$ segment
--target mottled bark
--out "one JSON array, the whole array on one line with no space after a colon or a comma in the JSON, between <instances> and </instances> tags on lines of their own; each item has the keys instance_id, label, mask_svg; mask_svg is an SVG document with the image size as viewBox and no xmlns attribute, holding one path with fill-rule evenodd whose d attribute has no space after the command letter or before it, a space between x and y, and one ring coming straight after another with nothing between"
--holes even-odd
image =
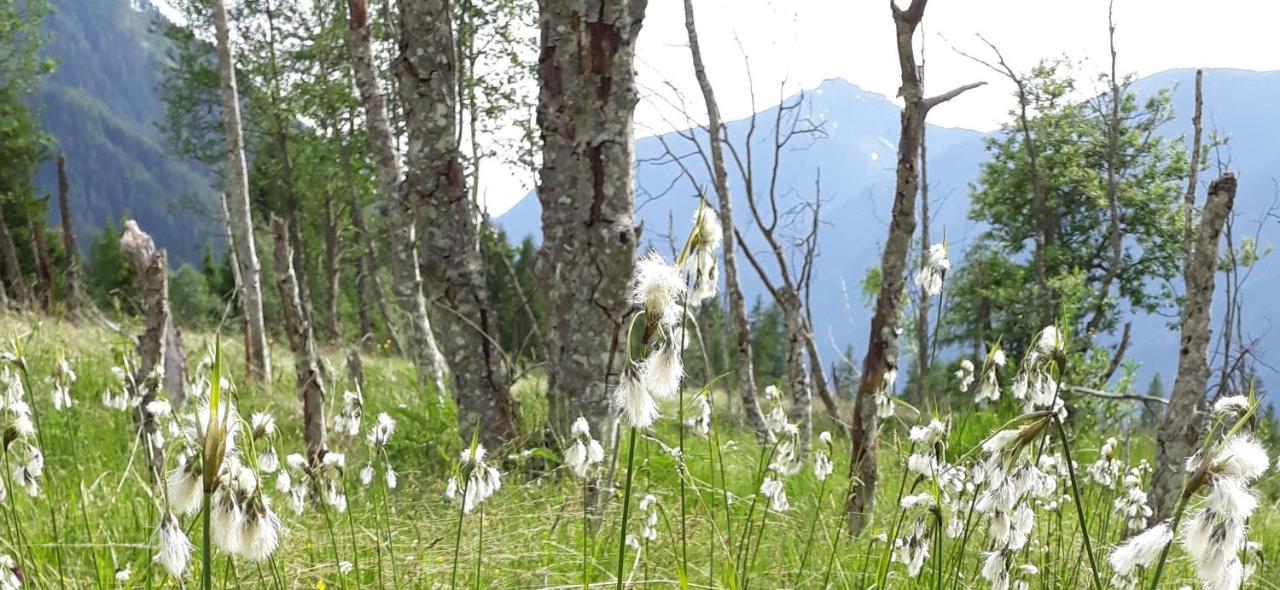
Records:
<instances>
[{"instance_id":1,"label":"mottled bark","mask_svg":"<svg viewBox=\"0 0 1280 590\"><path fill-rule=\"evenodd\" d=\"M805 322L803 318L799 294L789 287L784 287L778 291L777 298L784 317L785 363L787 392L791 395L792 401L788 414L789 420L798 426L800 446L798 450L801 457L806 456L811 438L812 430L812 402L813 394L806 365L807 342Z\"/></svg>"},{"instance_id":2,"label":"mottled bark","mask_svg":"<svg viewBox=\"0 0 1280 590\"><path fill-rule=\"evenodd\" d=\"M67 311L73 316L79 313L83 298L80 274L80 255L75 238L69 196L69 185L65 156L60 152L57 159L57 168L59 191L59 208L61 220L62 238L66 260L66 265L63 271L67 291L66 296Z\"/></svg>"},{"instance_id":3,"label":"mottled bark","mask_svg":"<svg viewBox=\"0 0 1280 590\"><path fill-rule=\"evenodd\" d=\"M1185 276L1186 291L1181 312L1181 333L1177 374L1164 419L1157 433L1156 465L1151 484L1151 505L1158 520L1171 514L1180 496L1185 459L1197 449L1204 426L1204 410L1205 390L1210 373L1207 351L1211 336L1210 317L1215 286L1219 241L1223 227L1232 210L1237 186L1236 178L1228 172L1212 182L1196 233L1192 258Z\"/></svg>"},{"instance_id":4,"label":"mottled bark","mask_svg":"<svg viewBox=\"0 0 1280 590\"><path fill-rule=\"evenodd\" d=\"M168 277L167 256L165 251L157 249L151 237L140 230L135 220L127 220L119 242L123 253L137 276L143 308L144 331L137 340L139 364L131 382L141 390L136 392L142 401L134 410L134 417L139 425L143 443L155 481L162 481L164 474L164 443L159 444L157 417L147 409L148 404L158 398L158 393L163 387L172 406L180 408L185 399L185 367L180 335L173 321L168 296ZM168 389L176 380L179 384L176 390ZM158 366L163 373L159 381L156 374Z\"/></svg>"},{"instance_id":5,"label":"mottled bark","mask_svg":"<svg viewBox=\"0 0 1280 590\"><path fill-rule=\"evenodd\" d=\"M686 28L694 70L708 115L708 130L714 186L717 197L723 233L723 249L725 290L728 302L730 321L733 327L737 354L735 368L735 385L739 390L747 423L760 438L767 438L768 434L757 400L757 388L754 377L751 337L745 301L741 288L734 235L733 198L729 188L729 182L722 141L723 127L717 101L704 64L698 38L692 0L684 0L684 7Z\"/></svg>"},{"instance_id":6,"label":"mottled bark","mask_svg":"<svg viewBox=\"0 0 1280 590\"><path fill-rule=\"evenodd\" d=\"M227 206L241 280L241 297L243 305L243 320L246 325L246 352L250 360L249 371L252 377L265 381L270 380L271 370L263 313L260 265L254 240L252 215L249 197L248 180L233 51L224 0L212 0L211 5L216 32L223 121L227 147L228 163L226 169Z\"/></svg>"},{"instance_id":7,"label":"mottled bark","mask_svg":"<svg viewBox=\"0 0 1280 590\"><path fill-rule=\"evenodd\" d=\"M418 206L422 262L432 287L432 298L450 372L450 390L456 405L461 436L468 442L477 431L482 442L494 449L515 436L517 415L504 356L497 343L498 317L487 288L485 264L477 240L474 207L466 188L457 137L457 95L454 41L448 0L400 0L401 55L398 66L400 89L408 132L405 186L410 202Z\"/></svg>"},{"instance_id":8,"label":"mottled bark","mask_svg":"<svg viewBox=\"0 0 1280 590\"><path fill-rule=\"evenodd\" d=\"M386 205L387 227L395 298L409 326L409 353L417 369L420 384L431 384L441 396L446 389L446 363L436 342L428 315L417 257L414 208L407 189L402 180L395 142L388 119L385 99L381 93L372 60L372 50L367 18L367 4L365 0L348 0L349 28L346 39L356 83L365 112L368 140L382 196Z\"/></svg>"},{"instance_id":9,"label":"mottled bark","mask_svg":"<svg viewBox=\"0 0 1280 590\"><path fill-rule=\"evenodd\" d=\"M539 104L537 117L543 148L538 194L542 209L543 244L539 253L539 274L550 320L548 340L548 394L552 426L562 437L579 414L593 424L605 424L610 414L609 391L623 365L623 321L628 309L628 291L636 252L634 152L632 123L637 97L634 67L635 45L647 4L646 0L543 0L540 4Z\"/></svg>"},{"instance_id":10,"label":"mottled bark","mask_svg":"<svg viewBox=\"0 0 1280 590\"><path fill-rule=\"evenodd\" d=\"M919 188L919 152L926 115L931 108L979 85L967 85L932 98L923 96L912 40L915 31L923 16L927 0L913 0L908 8L902 9L891 2L902 85L898 92L904 103L900 123L895 192L888 238L885 243L880 266L881 281L851 422L852 450L850 468L851 489L845 505L846 526L852 535L862 530L873 512L877 479L876 460L877 425L875 395L889 394L893 383L889 378L897 375L899 355L898 337L909 246L915 230L915 201Z\"/></svg>"},{"instance_id":11,"label":"mottled bark","mask_svg":"<svg viewBox=\"0 0 1280 590\"><path fill-rule=\"evenodd\" d=\"M13 297L12 301L16 304L18 308L25 311L29 309L33 298L31 290L22 271L16 249L9 226L1 209L0 211L0 252L3 256L4 273Z\"/></svg>"},{"instance_id":12,"label":"mottled bark","mask_svg":"<svg viewBox=\"0 0 1280 590\"><path fill-rule=\"evenodd\" d=\"M53 303L53 282L51 266L45 231L45 221L42 214L32 217L29 224L29 231L32 251L35 258L37 283L39 291L39 301L42 309L47 313L51 310Z\"/></svg>"},{"instance_id":13,"label":"mottled bark","mask_svg":"<svg viewBox=\"0 0 1280 590\"><path fill-rule=\"evenodd\" d=\"M326 449L324 410L325 386L316 349L313 327L306 315L299 293L297 276L293 267L289 233L286 222L273 216L271 220L271 227L275 242L274 260L276 278L281 298L281 307L285 330L294 359L296 384L303 411L303 431L309 464L315 465Z\"/></svg>"}]
</instances>

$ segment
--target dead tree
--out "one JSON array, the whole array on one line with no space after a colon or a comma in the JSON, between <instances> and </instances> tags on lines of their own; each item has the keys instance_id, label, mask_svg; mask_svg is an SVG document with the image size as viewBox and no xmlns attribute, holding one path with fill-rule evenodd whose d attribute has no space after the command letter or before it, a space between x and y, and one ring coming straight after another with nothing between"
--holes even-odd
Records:
<instances>
[{"instance_id":1,"label":"dead tree","mask_svg":"<svg viewBox=\"0 0 1280 590\"><path fill-rule=\"evenodd\" d=\"M46 236L44 214L33 215L29 222L29 231L32 251L35 261L37 283L39 290L39 302L43 311L47 313L52 309L54 296L53 277ZM40 209L43 213L44 206ZM47 206L47 202L41 202Z\"/></svg>"},{"instance_id":2,"label":"dead tree","mask_svg":"<svg viewBox=\"0 0 1280 590\"><path fill-rule=\"evenodd\" d=\"M457 137L457 92L454 36L448 0L400 0L401 56L398 66L401 96L408 130L405 186L411 202L419 208L420 258L431 286L431 299L446 347L442 347L450 369L450 391L456 404L460 433L469 442L474 431L489 448L496 448L514 437L517 418L505 356L498 343L498 318L486 280L486 267L477 240L476 208L467 190Z\"/></svg>"},{"instance_id":3,"label":"dead tree","mask_svg":"<svg viewBox=\"0 0 1280 590\"><path fill-rule=\"evenodd\" d=\"M708 117L707 131L709 138L712 173L723 233L724 273L730 320L733 326L737 355L735 370L736 380L748 425L755 431L758 437L767 438L768 434L757 400L757 389L754 377L753 356L750 331L745 302L740 282L734 234L733 199L729 189L729 180L723 147L724 133L718 104L703 61L694 15L692 0L684 0L686 28L694 71L702 94Z\"/></svg>"},{"instance_id":4,"label":"dead tree","mask_svg":"<svg viewBox=\"0 0 1280 590\"><path fill-rule=\"evenodd\" d=\"M898 93L904 103L900 124L895 193L888 237L885 243L880 266L881 281L851 422L852 456L850 467L851 488L845 507L846 524L851 535L860 532L873 512L877 479L876 448L878 429L875 400L877 396L891 394L898 369L898 338L908 253L916 222L915 202L919 187L918 169L920 146L926 116L931 109L982 83L969 84L928 99L923 95L913 45L914 34L923 17L927 0L913 0L905 10L891 0L890 6L896 31L896 42L902 84Z\"/></svg>"},{"instance_id":5,"label":"dead tree","mask_svg":"<svg viewBox=\"0 0 1280 590\"><path fill-rule=\"evenodd\" d=\"M211 4L217 42L222 114L227 147L226 190L231 232L241 279L241 298L243 305L243 320L246 325L246 352L250 360L249 371L251 376L268 382L271 374L263 312L260 265L254 241L243 133L240 114L240 102L235 73L234 53L224 0L212 0Z\"/></svg>"},{"instance_id":6,"label":"dead tree","mask_svg":"<svg viewBox=\"0 0 1280 590\"><path fill-rule=\"evenodd\" d=\"M1187 189L1184 197L1183 208L1184 229L1183 236L1184 276L1191 265L1195 236L1193 218L1195 204L1199 170L1201 165L1203 90L1203 70L1197 69L1195 77L1194 96L1194 108L1192 121L1193 129L1193 140L1190 155L1190 160Z\"/></svg>"},{"instance_id":7,"label":"dead tree","mask_svg":"<svg viewBox=\"0 0 1280 590\"><path fill-rule=\"evenodd\" d=\"M274 260L277 284L280 292L285 329L294 359L296 385L302 406L304 439L310 464L314 465L326 450L324 409L325 389L324 380L316 348L313 327L307 316L300 297L297 278L292 263L292 253L290 247L290 235L285 221L272 215L271 227L275 242Z\"/></svg>"},{"instance_id":8,"label":"dead tree","mask_svg":"<svg viewBox=\"0 0 1280 590\"><path fill-rule=\"evenodd\" d=\"M548 397L553 430L566 437L570 425L580 414L593 424L604 425L610 414L609 392L623 366L623 322L629 308L628 295L636 251L633 118L637 97L634 67L636 40L643 22L647 0L543 0L540 4L539 102L537 116L543 148L538 193L542 209L543 244L539 253L538 268L550 320L547 348Z\"/></svg>"},{"instance_id":9,"label":"dead tree","mask_svg":"<svg viewBox=\"0 0 1280 590\"><path fill-rule=\"evenodd\" d=\"M1205 390L1210 373L1207 351L1211 336L1210 319L1217 270L1219 241L1224 225L1232 210L1238 182L1232 174L1226 173L1210 184L1208 195L1196 232L1194 248L1185 278L1186 289L1181 314L1181 334L1177 374L1164 419L1157 434L1156 465L1151 484L1151 505L1158 519L1168 517L1179 499L1185 460L1195 451L1202 435L1204 410Z\"/></svg>"},{"instance_id":10,"label":"dead tree","mask_svg":"<svg viewBox=\"0 0 1280 590\"><path fill-rule=\"evenodd\" d=\"M8 223L0 206L0 252L3 256L3 265L6 279L12 292L14 302L20 310L25 311L30 309L33 297L31 290L22 271L16 249Z\"/></svg>"},{"instance_id":11,"label":"dead tree","mask_svg":"<svg viewBox=\"0 0 1280 590\"><path fill-rule=\"evenodd\" d=\"M148 406L163 391L173 408L180 408L185 400L185 360L182 349L180 334L173 321L168 294L168 269L166 251L157 249L151 236L140 230L135 220L126 220L119 243L122 251L135 272L141 292L144 326L144 331L137 340L139 359L138 369L131 382L142 391L133 392L142 400L134 409L134 416L139 428L154 477L161 482L164 475L164 451L162 439L158 434L158 422Z\"/></svg>"},{"instance_id":12,"label":"dead tree","mask_svg":"<svg viewBox=\"0 0 1280 590\"><path fill-rule=\"evenodd\" d=\"M408 352L416 367L420 384L433 386L441 396L446 389L446 363L435 340L424 297L415 236L415 210L407 189L403 182L396 145L387 114L386 101L382 94L373 62L366 0L348 0L349 18L346 42L356 84L364 108L368 140L378 180L379 189L385 204L395 299L409 325Z\"/></svg>"},{"instance_id":13,"label":"dead tree","mask_svg":"<svg viewBox=\"0 0 1280 590\"><path fill-rule=\"evenodd\" d=\"M83 298L80 274L80 259L74 233L69 196L69 185L65 156L60 152L57 161L57 168L59 191L59 206L61 221L62 240L66 259L64 271L64 278L66 286L66 303L68 312L74 317L79 313Z\"/></svg>"}]
</instances>

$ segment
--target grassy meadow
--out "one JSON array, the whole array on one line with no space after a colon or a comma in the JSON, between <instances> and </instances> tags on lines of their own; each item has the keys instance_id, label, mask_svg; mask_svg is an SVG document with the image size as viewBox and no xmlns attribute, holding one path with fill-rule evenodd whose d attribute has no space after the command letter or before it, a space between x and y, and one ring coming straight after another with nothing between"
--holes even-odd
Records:
<instances>
[{"instance_id":1,"label":"grassy meadow","mask_svg":"<svg viewBox=\"0 0 1280 590\"><path fill-rule=\"evenodd\" d=\"M490 454L490 463L501 472L501 488L466 516L444 493L463 445L453 424L452 403L417 388L410 364L371 353L363 359L366 382L361 431L355 437L330 434L330 449L346 454L339 476L347 510L312 501L296 516L266 473L260 484L283 523L277 551L258 563L213 552L212 585L223 588L615 588L626 455L596 466L606 479L602 512L584 521L584 495L594 496L562 463L562 450L538 442L544 411L537 378L525 377L518 388L528 443ZM668 402L652 432L641 433L636 444L628 531L633 537L623 560L625 585L637 588L993 588L981 574L994 543L984 516L973 509L977 488L925 507L904 498L952 495L906 468L907 457L932 446L945 461L962 464L980 455L979 445L1016 415L1013 405L974 406L967 396L949 396L955 407L937 403L939 418L950 427L944 441L925 446L912 441L907 429L924 423L902 408L884 424L880 452L880 495L874 519L857 539L840 534L849 460L847 443L817 407L812 454L829 453L834 473L819 483L807 458L797 472L782 478L788 507L778 511L758 490L774 446L758 444L723 391L712 396L714 423L710 437L685 430L684 453L687 477L680 477L677 408ZM130 413L103 406L103 393L122 390L114 371L131 345L123 335L87 324L6 316L0 332L28 366L27 395L45 460L38 496L31 497L6 476L7 497L0 509L0 553L12 559L25 588L199 588L202 572L199 515L179 519L195 549L183 578L173 578L157 563L157 530L165 505L150 476ZM1082 402L1067 425L1078 486L1070 486L1071 470L1046 468L1056 489L1031 503L1036 520L1023 547L1009 556L1008 588L1083 588L1095 583L1078 515L1084 513L1101 587L1151 587L1149 570L1130 582L1115 580L1106 559L1113 546L1134 533L1116 507L1125 470L1152 456L1152 433L1138 425L1122 402ZM274 349L275 381L269 390L246 385L237 341L224 344L225 370L241 415L270 412L279 424L271 443L281 457L302 451L301 420L287 349ZM1243 557L1250 588L1275 588L1280 577L1273 550L1280 531L1274 470L1255 483L1261 504L1247 524L1252 545ZM1175 542L1160 582L1161 588L1199 587L1185 551ZM331 419L342 411L346 350L325 349L331 376L326 415ZM75 372L70 409L55 410L50 393L62 356ZM364 433L383 411L397 423L384 452L374 458ZM363 485L359 471L372 461L387 461L400 476L394 490L379 475ZM213 344L210 334L185 334L192 370ZM1050 435L1033 452L1057 457L1060 440ZM1109 469L1117 476L1111 487L1092 480L1091 471ZM918 571L909 571L910 551L929 548ZM1095 465L1109 435L1114 462ZM816 435L823 430L835 435L830 450Z\"/></svg>"}]
</instances>

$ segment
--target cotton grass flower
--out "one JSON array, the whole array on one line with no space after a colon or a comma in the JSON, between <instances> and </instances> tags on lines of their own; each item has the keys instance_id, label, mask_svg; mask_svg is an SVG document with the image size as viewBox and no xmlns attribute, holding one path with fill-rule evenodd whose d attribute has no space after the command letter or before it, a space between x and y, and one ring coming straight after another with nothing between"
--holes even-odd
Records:
<instances>
[{"instance_id":1,"label":"cotton grass flower","mask_svg":"<svg viewBox=\"0 0 1280 590\"><path fill-rule=\"evenodd\" d=\"M959 368L954 374L959 383L959 388L962 393L968 392L975 379L975 368L971 360L966 359L962 359L960 363Z\"/></svg>"},{"instance_id":2,"label":"cotton grass flower","mask_svg":"<svg viewBox=\"0 0 1280 590\"><path fill-rule=\"evenodd\" d=\"M498 470L485 462L486 451L483 445L477 443L473 449L464 449L460 455L456 475L449 479L446 491L446 498L461 502L463 513L469 513L501 488L501 476Z\"/></svg>"},{"instance_id":3,"label":"cotton grass flower","mask_svg":"<svg viewBox=\"0 0 1280 590\"><path fill-rule=\"evenodd\" d=\"M915 278L915 283L925 295L932 297L941 294L945 273L949 270L950 266L945 245L940 243L935 243L929 249L925 257L925 261Z\"/></svg>"},{"instance_id":4,"label":"cotton grass flower","mask_svg":"<svg viewBox=\"0 0 1280 590\"><path fill-rule=\"evenodd\" d=\"M684 375L683 359L684 331L681 327L673 327L666 332L667 336L642 363L639 370L643 384L650 395L656 399L668 399L675 396L679 391L680 383Z\"/></svg>"},{"instance_id":5,"label":"cotton grass flower","mask_svg":"<svg viewBox=\"0 0 1280 590\"><path fill-rule=\"evenodd\" d=\"M333 417L333 431L338 435L353 438L357 437L360 433L364 402L362 395L357 391L348 390L343 393L343 406L340 412Z\"/></svg>"},{"instance_id":6,"label":"cotton grass flower","mask_svg":"<svg viewBox=\"0 0 1280 590\"><path fill-rule=\"evenodd\" d=\"M0 590L18 590L22 588L23 581L18 572L19 572L16 562L9 554L0 555Z\"/></svg>"},{"instance_id":7,"label":"cotton grass flower","mask_svg":"<svg viewBox=\"0 0 1280 590\"><path fill-rule=\"evenodd\" d=\"M76 382L77 376L64 356L60 356L57 364L57 368L53 378L52 397L54 409L57 411L68 409L72 406L73 401L70 394L71 385Z\"/></svg>"},{"instance_id":8,"label":"cotton grass flower","mask_svg":"<svg viewBox=\"0 0 1280 590\"><path fill-rule=\"evenodd\" d=\"M370 446L376 449L380 449L385 447L394 433L396 428L396 421L384 412L382 412L377 415L374 425L370 429L368 436L368 442Z\"/></svg>"},{"instance_id":9,"label":"cotton grass flower","mask_svg":"<svg viewBox=\"0 0 1280 590\"><path fill-rule=\"evenodd\" d=\"M631 369L625 369L613 394L613 405L623 416L628 424L634 428L646 429L650 428L659 415L656 401L647 389L637 373Z\"/></svg>"},{"instance_id":10,"label":"cotton grass flower","mask_svg":"<svg viewBox=\"0 0 1280 590\"><path fill-rule=\"evenodd\" d=\"M657 541L658 505L656 497L651 494L646 494L641 500L639 504L639 510L646 515L642 527L640 536L647 541Z\"/></svg>"},{"instance_id":11,"label":"cotton grass flower","mask_svg":"<svg viewBox=\"0 0 1280 590\"><path fill-rule=\"evenodd\" d=\"M689 305L697 305L716 294L719 280L717 255L723 239L723 229L716 213L705 205L698 208L694 214L693 229L688 246L688 250L684 265L685 269L693 280L693 287L689 294Z\"/></svg>"},{"instance_id":12,"label":"cotton grass flower","mask_svg":"<svg viewBox=\"0 0 1280 590\"><path fill-rule=\"evenodd\" d=\"M166 513L158 528L158 551L155 559L172 577L180 579L184 575L189 564L193 546L175 516L171 513Z\"/></svg>"},{"instance_id":13,"label":"cotton grass flower","mask_svg":"<svg viewBox=\"0 0 1280 590\"><path fill-rule=\"evenodd\" d=\"M585 478L592 467L603 461L604 457L603 449L599 442L591 437L589 424L583 416L576 419L571 428L571 433L573 440L565 451L564 458L565 464L580 478Z\"/></svg>"},{"instance_id":14,"label":"cotton grass flower","mask_svg":"<svg viewBox=\"0 0 1280 590\"><path fill-rule=\"evenodd\" d=\"M652 328L660 326L669 327L679 322L682 312L680 299L685 293L686 285L678 269L671 265L658 253L651 251L636 262L634 283L631 299L632 303L641 307L645 311L646 324Z\"/></svg>"},{"instance_id":15,"label":"cotton grass flower","mask_svg":"<svg viewBox=\"0 0 1280 590\"><path fill-rule=\"evenodd\" d=\"M1153 564L1165 547L1172 541L1173 535L1169 523L1165 522L1152 527L1130 538L1114 548L1107 560L1117 575L1123 577L1130 576L1137 568L1146 568Z\"/></svg>"},{"instance_id":16,"label":"cotton grass flower","mask_svg":"<svg viewBox=\"0 0 1280 590\"><path fill-rule=\"evenodd\" d=\"M766 476L761 485L760 492L765 498L769 500L769 509L778 513L786 512L790 507L786 493L785 486L782 479L774 474L771 474Z\"/></svg>"}]
</instances>

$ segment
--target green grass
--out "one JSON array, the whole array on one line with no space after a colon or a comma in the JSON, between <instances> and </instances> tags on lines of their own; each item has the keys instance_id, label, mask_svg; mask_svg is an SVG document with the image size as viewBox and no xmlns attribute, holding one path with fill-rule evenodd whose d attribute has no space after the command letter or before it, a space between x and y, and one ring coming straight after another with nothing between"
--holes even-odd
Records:
<instances>
[{"instance_id":1,"label":"green grass","mask_svg":"<svg viewBox=\"0 0 1280 590\"><path fill-rule=\"evenodd\" d=\"M46 461L42 495L36 499L12 488L0 509L0 553L21 557L29 588L198 588L198 552L184 582L172 580L153 561L160 510L128 414L107 409L99 402L103 390L119 387L110 371L130 344L125 337L93 326L10 317L0 320L0 336L19 341L32 378L28 399L38 414ZM445 486L461 444L453 427L452 403L417 388L412 368L402 360L366 356L366 428L378 412L389 412L400 424L387 452L402 481L382 502L384 487L361 488L355 474L369 459L364 441L330 440L332 448L347 453L349 511L327 516L313 507L297 518L275 499L287 532L271 562L259 565L215 557L214 579L216 587L351 588L448 588L458 521L457 506L444 498ZM837 436L834 472L819 503L819 485L808 466L785 482L791 510L768 514L763 534L758 533L763 504L752 507L761 450L728 407L733 395L716 395L718 442L686 435L688 586L693 587L820 588L835 543L831 588L871 588L882 568L885 544L874 537L892 534L899 521L898 496L929 488L902 475L908 448L904 427L891 422L882 439L880 502L869 530L856 539L840 538L841 508L847 487L848 451ZM461 587L502 588L583 587L582 487L567 470L557 467L558 449L506 449L501 457L503 488L463 522L458 580ZM677 443L675 407L667 407L656 434L641 437L637 446L633 503L645 494L657 496L661 509L658 539L627 555L627 576L635 586L679 587L679 470L668 449ZM1056 512L1038 511L1032 545L1017 560L1040 568L1029 581L1032 588L1087 588L1090 576L1074 507L1066 502ZM224 347L241 414L267 410L280 421L280 455L302 451L299 414L288 351L274 349L275 381L269 390L244 384L241 348L233 341ZM985 527L975 525L967 544L944 538L942 558L932 554L918 579L908 578L899 562L888 565L885 586L896 588L986 588L977 573L986 543ZM625 456L613 478L619 491L606 505L598 528L585 537L594 549L588 567L592 584L613 587ZM1275 477L1269 472L1260 485L1262 500L1249 537L1262 543L1267 558L1246 587L1273 588L1280 577L1273 546L1278 532ZM1086 483L1081 489L1098 562L1125 535L1110 507L1115 493ZM966 406L956 409L949 459L957 458L1005 421L1009 414ZM78 374L70 411L55 412L50 397L51 377L60 354L66 356ZM540 380L529 376L517 386L526 432L537 432L546 408L539 400ZM1106 433L1076 432L1073 449L1081 479ZM339 370L329 385L329 417L341 402L346 350L325 349L328 365ZM1195 586L1183 552L1174 548L1162 587ZM748 512L753 512L752 549L746 553L745 578L731 574L729 562L742 538ZM1127 441L1134 460L1150 454L1150 433L1131 432ZM185 335L192 367L212 340L209 334ZM198 520L182 520L199 552ZM644 516L633 507L629 530L637 534ZM115 572L127 566L133 572L127 583L117 584ZM720 464L711 464L713 450L723 457L723 491ZM821 417L813 431L836 430ZM340 573L339 562L352 562L352 571Z\"/></svg>"}]
</instances>

